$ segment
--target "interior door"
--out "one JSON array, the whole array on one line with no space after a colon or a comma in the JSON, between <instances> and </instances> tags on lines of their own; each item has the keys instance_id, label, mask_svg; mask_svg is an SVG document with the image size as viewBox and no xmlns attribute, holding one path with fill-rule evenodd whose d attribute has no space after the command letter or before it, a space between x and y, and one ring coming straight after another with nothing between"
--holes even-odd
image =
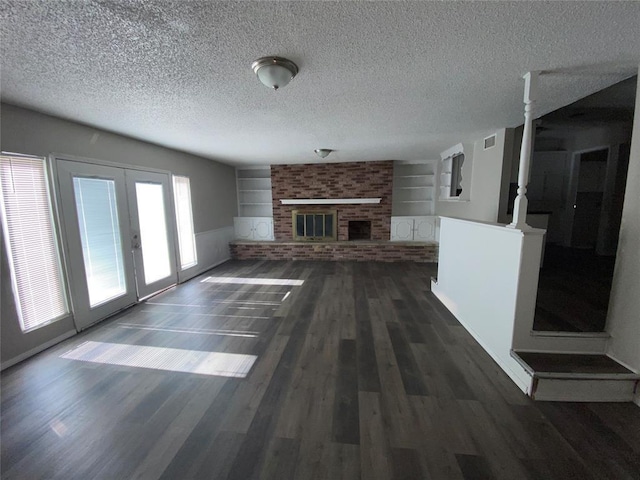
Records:
<instances>
[{"instance_id":1,"label":"interior door","mask_svg":"<svg viewBox=\"0 0 640 480\"><path fill-rule=\"evenodd\" d=\"M133 259L130 253L130 230L124 169L63 160L57 160L60 205L65 232L71 292L76 329L79 331L136 302L136 296Z\"/></svg>"},{"instance_id":2,"label":"interior door","mask_svg":"<svg viewBox=\"0 0 640 480\"><path fill-rule=\"evenodd\" d=\"M129 204L131 231L131 247L133 254L137 294L140 300L177 283L177 274L173 216L169 214L172 210L169 185L170 179L168 174L131 170L127 169L125 174Z\"/></svg>"},{"instance_id":3,"label":"interior door","mask_svg":"<svg viewBox=\"0 0 640 480\"><path fill-rule=\"evenodd\" d=\"M572 246L579 248L596 248L599 226L603 195L602 192L578 192L576 198L573 226L572 229Z\"/></svg>"}]
</instances>

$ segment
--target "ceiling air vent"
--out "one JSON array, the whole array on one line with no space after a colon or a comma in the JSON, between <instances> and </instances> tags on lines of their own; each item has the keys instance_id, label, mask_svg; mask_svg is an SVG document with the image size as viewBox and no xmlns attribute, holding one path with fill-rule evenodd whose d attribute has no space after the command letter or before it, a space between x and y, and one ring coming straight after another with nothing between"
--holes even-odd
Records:
<instances>
[{"instance_id":1,"label":"ceiling air vent","mask_svg":"<svg viewBox=\"0 0 640 480\"><path fill-rule=\"evenodd\" d=\"M496 143L496 136L495 134L491 136L484 139L484 150L486 150L494 147Z\"/></svg>"}]
</instances>

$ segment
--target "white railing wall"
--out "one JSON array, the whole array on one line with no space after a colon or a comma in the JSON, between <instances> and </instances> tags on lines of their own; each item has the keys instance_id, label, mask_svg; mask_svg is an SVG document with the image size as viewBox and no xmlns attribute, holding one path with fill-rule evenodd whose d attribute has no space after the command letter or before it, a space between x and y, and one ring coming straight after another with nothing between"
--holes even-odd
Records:
<instances>
[{"instance_id":1,"label":"white railing wall","mask_svg":"<svg viewBox=\"0 0 640 480\"><path fill-rule=\"evenodd\" d=\"M530 377L511 355L515 333L524 325L532 325L535 305L540 259L544 230L508 228L502 225L443 217L441 221L439 263L437 281L432 286L433 292L521 389L528 394L530 387Z\"/></svg>"}]
</instances>

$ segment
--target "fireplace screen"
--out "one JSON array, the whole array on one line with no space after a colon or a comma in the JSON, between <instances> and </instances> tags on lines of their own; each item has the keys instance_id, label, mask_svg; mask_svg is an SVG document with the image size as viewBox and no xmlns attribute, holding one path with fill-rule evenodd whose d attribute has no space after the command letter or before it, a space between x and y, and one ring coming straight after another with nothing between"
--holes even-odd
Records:
<instances>
[{"instance_id":1,"label":"fireplace screen","mask_svg":"<svg viewBox=\"0 0 640 480\"><path fill-rule=\"evenodd\" d=\"M311 241L326 240L336 240L336 218L337 216L335 211L323 212L307 212L301 213L296 210L292 211L293 231L293 238L296 240L307 240Z\"/></svg>"}]
</instances>

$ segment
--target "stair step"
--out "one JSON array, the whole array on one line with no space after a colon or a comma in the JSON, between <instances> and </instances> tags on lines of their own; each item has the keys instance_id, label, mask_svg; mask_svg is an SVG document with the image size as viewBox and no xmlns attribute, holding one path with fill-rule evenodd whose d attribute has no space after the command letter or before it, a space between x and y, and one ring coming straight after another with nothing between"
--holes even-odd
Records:
<instances>
[{"instance_id":1,"label":"stair step","mask_svg":"<svg viewBox=\"0 0 640 480\"><path fill-rule=\"evenodd\" d=\"M557 401L609 401L613 402L632 401L640 376L609 357L605 355L566 354L539 352L512 352L512 355L532 377L530 396L536 400Z\"/></svg>"}]
</instances>

